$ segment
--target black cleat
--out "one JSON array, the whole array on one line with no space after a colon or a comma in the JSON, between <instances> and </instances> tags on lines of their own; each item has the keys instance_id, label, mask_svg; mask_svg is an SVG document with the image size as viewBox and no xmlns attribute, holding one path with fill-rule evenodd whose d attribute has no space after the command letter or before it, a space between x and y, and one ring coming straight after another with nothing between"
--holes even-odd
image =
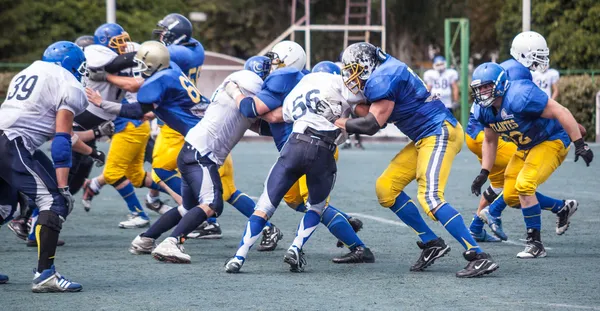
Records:
<instances>
[{"instance_id":1,"label":"black cleat","mask_svg":"<svg viewBox=\"0 0 600 311\"><path fill-rule=\"evenodd\" d=\"M422 243L421 241L417 241L417 244L422 251L421 255L415 264L411 266L410 271L422 271L434 263L435 260L447 254L451 249L448 245L446 245L443 239L438 237L437 239L430 241L426 243Z\"/></svg>"},{"instance_id":2,"label":"black cleat","mask_svg":"<svg viewBox=\"0 0 600 311\"><path fill-rule=\"evenodd\" d=\"M545 249L541 241L540 235L540 231L536 229L528 229L527 234L527 243L525 249L517 254L517 258L526 259L542 258L547 256Z\"/></svg>"},{"instance_id":3,"label":"black cleat","mask_svg":"<svg viewBox=\"0 0 600 311\"><path fill-rule=\"evenodd\" d=\"M219 224L215 222L216 223L209 223L205 221L200 226L187 236L188 238L203 239L222 239L222 231Z\"/></svg>"},{"instance_id":4,"label":"black cleat","mask_svg":"<svg viewBox=\"0 0 600 311\"><path fill-rule=\"evenodd\" d=\"M336 257L331 260L335 263L341 264L350 263L371 263L375 262L375 258L373 254L370 249L363 246L356 247L348 253L340 257Z\"/></svg>"},{"instance_id":5,"label":"black cleat","mask_svg":"<svg viewBox=\"0 0 600 311\"><path fill-rule=\"evenodd\" d=\"M263 236L261 241L257 248L257 251L274 251L277 246L278 241L282 240L283 235L281 231L271 223L271 227L263 229L262 234Z\"/></svg>"},{"instance_id":6,"label":"black cleat","mask_svg":"<svg viewBox=\"0 0 600 311\"><path fill-rule=\"evenodd\" d=\"M19 239L26 240L29 234L29 226L26 218L18 218L13 220L12 220L8 223L8 227Z\"/></svg>"},{"instance_id":7,"label":"black cleat","mask_svg":"<svg viewBox=\"0 0 600 311\"><path fill-rule=\"evenodd\" d=\"M563 206L559 212L557 212L556 231L556 235L561 235L565 233L568 229L570 224L570 219L573 214L577 211L578 207L578 202L575 200L565 200Z\"/></svg>"},{"instance_id":8,"label":"black cleat","mask_svg":"<svg viewBox=\"0 0 600 311\"><path fill-rule=\"evenodd\" d=\"M307 263L302 250L298 251L295 247L290 247L284 257L284 262L290 265L290 271L298 273L303 272Z\"/></svg>"},{"instance_id":9,"label":"black cleat","mask_svg":"<svg viewBox=\"0 0 600 311\"><path fill-rule=\"evenodd\" d=\"M467 278L476 277L491 273L499 268L498 264L494 262L489 254L483 252L478 254L472 250L468 250L463 253L464 258L469 262L465 268L461 270L456 273L456 277L463 278Z\"/></svg>"},{"instance_id":10,"label":"black cleat","mask_svg":"<svg viewBox=\"0 0 600 311\"><path fill-rule=\"evenodd\" d=\"M353 229L355 233L360 231L363 227L363 222L359 219L355 217L353 217L346 220L349 222ZM338 240L336 245L339 249L340 248L344 247L344 243L340 240Z\"/></svg>"}]
</instances>

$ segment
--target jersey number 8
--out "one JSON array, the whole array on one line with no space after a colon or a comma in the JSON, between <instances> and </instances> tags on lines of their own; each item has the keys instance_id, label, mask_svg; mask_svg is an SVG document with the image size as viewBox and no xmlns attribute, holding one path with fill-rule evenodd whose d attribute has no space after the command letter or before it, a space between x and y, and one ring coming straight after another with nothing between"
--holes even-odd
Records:
<instances>
[{"instance_id":1,"label":"jersey number 8","mask_svg":"<svg viewBox=\"0 0 600 311\"><path fill-rule=\"evenodd\" d=\"M20 75L15 81L14 87L10 91L7 95L7 100L10 100L16 96L16 100L27 100L30 96L38 80L38 76L36 75L31 76L28 78L24 75Z\"/></svg>"},{"instance_id":2,"label":"jersey number 8","mask_svg":"<svg viewBox=\"0 0 600 311\"><path fill-rule=\"evenodd\" d=\"M190 98L194 104L198 104L201 100L201 95L199 91L196 87L188 78L183 75L182 74L179 78L182 87L187 91Z\"/></svg>"}]
</instances>

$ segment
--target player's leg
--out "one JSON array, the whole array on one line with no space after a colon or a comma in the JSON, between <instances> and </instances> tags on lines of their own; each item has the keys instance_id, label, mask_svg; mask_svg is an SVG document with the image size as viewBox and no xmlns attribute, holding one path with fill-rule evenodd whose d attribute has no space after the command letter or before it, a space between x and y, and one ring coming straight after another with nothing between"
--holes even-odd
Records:
<instances>
[{"instance_id":1,"label":"player's leg","mask_svg":"<svg viewBox=\"0 0 600 311\"><path fill-rule=\"evenodd\" d=\"M427 214L434 220L438 220L451 235L465 248L464 257L469 262L465 268L457 273L456 277L473 277L493 272L498 266L487 253L483 252L468 230L460 213L445 200L444 191L454 158L460 152L464 139L464 134L461 125L452 126L449 122L445 122L442 126L440 134L424 138L416 143L417 155L417 162L418 199ZM427 254L423 259L427 259Z\"/></svg>"},{"instance_id":2,"label":"player's leg","mask_svg":"<svg viewBox=\"0 0 600 311\"><path fill-rule=\"evenodd\" d=\"M19 200L17 190L1 178L0 179L0 227L11 220L14 214L17 209L18 202ZM0 274L0 284L6 284L9 280L7 275Z\"/></svg>"},{"instance_id":3,"label":"player's leg","mask_svg":"<svg viewBox=\"0 0 600 311\"><path fill-rule=\"evenodd\" d=\"M541 207L536 195L536 191L537 187L546 181L550 176L562 163L568 154L568 150L560 140L546 141L536 146L529 150L525 160L524 166L517 177L515 188L518 193L522 211L527 230L527 245L524 251L517 254L517 258L531 258L546 257L546 252L541 241Z\"/></svg>"},{"instance_id":4,"label":"player's leg","mask_svg":"<svg viewBox=\"0 0 600 311\"><path fill-rule=\"evenodd\" d=\"M177 170L177 157L184 143L184 137L180 134L166 125L163 125L159 134L157 137L154 150L153 149L152 177L155 182L160 185L168 188L178 196L181 196L181 176ZM182 199L176 197L175 200L179 202Z\"/></svg>"}]
</instances>

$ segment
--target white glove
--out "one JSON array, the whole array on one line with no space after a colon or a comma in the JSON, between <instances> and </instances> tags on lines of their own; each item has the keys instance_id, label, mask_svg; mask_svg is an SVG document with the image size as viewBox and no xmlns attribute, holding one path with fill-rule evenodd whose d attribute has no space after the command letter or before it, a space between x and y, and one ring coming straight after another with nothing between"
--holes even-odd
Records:
<instances>
[{"instance_id":1,"label":"white glove","mask_svg":"<svg viewBox=\"0 0 600 311\"><path fill-rule=\"evenodd\" d=\"M225 86L225 90L228 95L233 99L235 99L240 95L242 95L242 93L239 88L239 87L235 82L231 81L229 81Z\"/></svg>"}]
</instances>

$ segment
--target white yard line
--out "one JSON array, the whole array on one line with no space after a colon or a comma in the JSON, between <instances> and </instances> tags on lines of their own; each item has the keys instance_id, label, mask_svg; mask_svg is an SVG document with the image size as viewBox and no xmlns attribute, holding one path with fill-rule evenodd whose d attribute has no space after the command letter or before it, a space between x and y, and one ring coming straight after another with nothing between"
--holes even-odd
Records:
<instances>
[{"instance_id":1,"label":"white yard line","mask_svg":"<svg viewBox=\"0 0 600 311\"><path fill-rule=\"evenodd\" d=\"M348 215L368 219L387 224L399 226L404 227L408 227L407 225L402 222L383 218L369 215L360 213L347 213Z\"/></svg>"}]
</instances>

